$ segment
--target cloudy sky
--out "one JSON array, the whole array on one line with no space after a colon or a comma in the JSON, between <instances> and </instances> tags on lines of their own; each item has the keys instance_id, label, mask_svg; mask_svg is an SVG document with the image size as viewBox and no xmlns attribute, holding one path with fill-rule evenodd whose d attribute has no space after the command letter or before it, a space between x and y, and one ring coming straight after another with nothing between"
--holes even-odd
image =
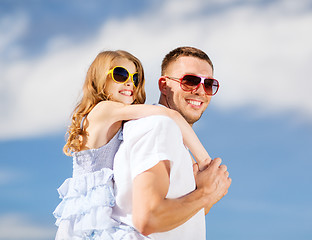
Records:
<instances>
[{"instance_id":1,"label":"cloudy sky","mask_svg":"<svg viewBox=\"0 0 312 240\"><path fill-rule=\"evenodd\" d=\"M194 127L211 156L221 156L229 168L233 181L229 194L217 204L206 219L208 239L231 239L235 240L254 239L312 239L312 192L310 181L312 162L312 78L310 72L312 61L312 0L306 0L157 0L77 1L0 0L0 191L0 239L53 239L56 230L52 213L59 201L56 189L71 174L72 160L62 154L64 136L71 112L79 96L87 69L99 51L123 49L132 53L142 61L147 77L147 103L155 103L158 97L157 80L160 75L160 66L163 56L173 48L186 45L198 47L208 53L215 65L215 78L220 81L220 89L202 118Z\"/></svg>"}]
</instances>

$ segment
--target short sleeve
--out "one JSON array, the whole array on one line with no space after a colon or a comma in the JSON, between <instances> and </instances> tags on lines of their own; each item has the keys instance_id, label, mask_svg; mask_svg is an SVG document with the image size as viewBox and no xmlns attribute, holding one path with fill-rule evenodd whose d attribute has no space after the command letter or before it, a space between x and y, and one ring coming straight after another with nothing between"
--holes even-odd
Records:
<instances>
[{"instance_id":1,"label":"short sleeve","mask_svg":"<svg viewBox=\"0 0 312 240\"><path fill-rule=\"evenodd\" d=\"M181 131L174 121L168 117L162 116L151 116L126 123L124 129L124 141L127 142L127 154L129 154L131 176L132 180L139 174L151 168L161 161L163 160L167 160L171 161L171 166L173 161L176 161L175 156L176 156L175 152L183 142Z\"/></svg>"}]
</instances>

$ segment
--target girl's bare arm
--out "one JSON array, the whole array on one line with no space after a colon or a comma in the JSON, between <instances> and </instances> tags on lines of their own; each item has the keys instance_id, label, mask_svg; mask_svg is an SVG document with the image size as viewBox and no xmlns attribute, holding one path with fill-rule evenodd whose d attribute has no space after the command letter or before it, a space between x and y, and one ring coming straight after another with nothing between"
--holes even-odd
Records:
<instances>
[{"instance_id":1,"label":"girl's bare arm","mask_svg":"<svg viewBox=\"0 0 312 240\"><path fill-rule=\"evenodd\" d=\"M110 122L112 123L125 120L132 120L150 116L155 115L162 115L167 116L174 120L179 127L182 133L184 144L189 148L193 155L195 159L198 163L205 161L207 164L207 158L210 163L210 157L190 125L186 121L177 111L164 107L160 106L143 104L137 104L129 105L117 102L111 101L103 101L96 106L96 109L98 117L98 121L103 121L103 118L110 118Z\"/></svg>"}]
</instances>

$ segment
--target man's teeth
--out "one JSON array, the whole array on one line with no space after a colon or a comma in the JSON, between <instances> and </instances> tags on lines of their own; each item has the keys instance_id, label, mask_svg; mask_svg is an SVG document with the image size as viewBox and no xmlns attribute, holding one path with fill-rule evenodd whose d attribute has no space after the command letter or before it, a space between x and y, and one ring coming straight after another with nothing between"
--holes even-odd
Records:
<instances>
[{"instance_id":1,"label":"man's teeth","mask_svg":"<svg viewBox=\"0 0 312 240\"><path fill-rule=\"evenodd\" d=\"M188 100L188 104L189 103L193 105L198 106L202 103L198 101Z\"/></svg>"},{"instance_id":2,"label":"man's teeth","mask_svg":"<svg viewBox=\"0 0 312 240\"><path fill-rule=\"evenodd\" d=\"M130 91L121 91L121 93L125 95L130 96L132 95L132 92Z\"/></svg>"}]
</instances>

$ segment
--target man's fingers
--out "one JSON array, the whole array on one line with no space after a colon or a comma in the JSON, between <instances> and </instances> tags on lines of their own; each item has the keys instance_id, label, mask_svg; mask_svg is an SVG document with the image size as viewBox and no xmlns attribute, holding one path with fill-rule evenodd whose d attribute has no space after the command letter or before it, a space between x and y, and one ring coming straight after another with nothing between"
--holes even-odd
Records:
<instances>
[{"instance_id":1,"label":"man's fingers","mask_svg":"<svg viewBox=\"0 0 312 240\"><path fill-rule=\"evenodd\" d=\"M215 159L211 161L211 167L214 168L218 168L220 165L222 161L220 158L215 158Z\"/></svg>"},{"instance_id":2,"label":"man's fingers","mask_svg":"<svg viewBox=\"0 0 312 240\"><path fill-rule=\"evenodd\" d=\"M219 168L221 171L226 172L227 170L227 166L225 165L220 165Z\"/></svg>"}]
</instances>

